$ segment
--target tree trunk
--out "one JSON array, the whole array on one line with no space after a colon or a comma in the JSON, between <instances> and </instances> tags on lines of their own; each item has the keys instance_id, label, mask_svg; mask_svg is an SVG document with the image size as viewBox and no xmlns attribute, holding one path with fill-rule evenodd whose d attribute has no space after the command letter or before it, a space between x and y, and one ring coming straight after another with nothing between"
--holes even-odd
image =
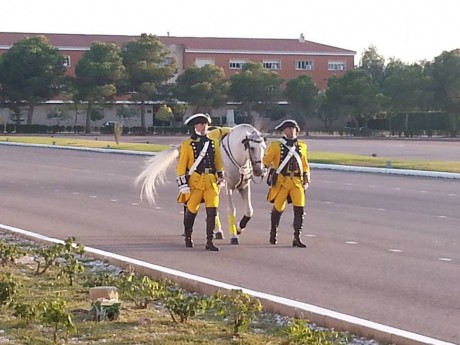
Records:
<instances>
[{"instance_id":1,"label":"tree trunk","mask_svg":"<svg viewBox=\"0 0 460 345\"><path fill-rule=\"evenodd\" d=\"M35 105L34 103L30 103L29 106L27 117L27 125L32 125L33 114L34 112Z\"/></svg>"},{"instance_id":2,"label":"tree trunk","mask_svg":"<svg viewBox=\"0 0 460 345\"><path fill-rule=\"evenodd\" d=\"M90 102L88 102L87 112L86 115L85 132L86 133L88 134L91 133L91 119L92 103Z\"/></svg>"},{"instance_id":3,"label":"tree trunk","mask_svg":"<svg viewBox=\"0 0 460 345\"><path fill-rule=\"evenodd\" d=\"M141 126L143 130L144 134L145 132L146 134L147 130L145 115L145 102L143 99L140 104L141 114Z\"/></svg>"}]
</instances>

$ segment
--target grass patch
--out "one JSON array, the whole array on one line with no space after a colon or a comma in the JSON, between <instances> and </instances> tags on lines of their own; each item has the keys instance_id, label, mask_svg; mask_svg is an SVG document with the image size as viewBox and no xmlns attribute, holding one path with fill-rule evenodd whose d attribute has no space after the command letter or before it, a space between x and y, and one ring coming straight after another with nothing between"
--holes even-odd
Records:
<instances>
[{"instance_id":1,"label":"grass patch","mask_svg":"<svg viewBox=\"0 0 460 345\"><path fill-rule=\"evenodd\" d=\"M387 164L387 160L391 162L391 167L395 169L403 169L460 173L460 161L428 161L408 160L374 157L359 155L325 152L309 152L309 162L314 163L372 167L385 168ZM134 143L123 143L117 144L113 141L89 140L69 138L34 137L0 136L0 142L11 142L65 146L99 148L109 148L115 150L129 150L134 151L157 152L161 151L170 147L165 145Z\"/></svg>"},{"instance_id":2,"label":"grass patch","mask_svg":"<svg viewBox=\"0 0 460 345\"><path fill-rule=\"evenodd\" d=\"M22 137L16 136L7 136L3 137L0 137L0 142L9 142L33 144L64 146L78 147L99 148L105 149L108 148L115 150L128 150L137 151L156 152L164 150L170 147L166 145L135 143L122 143L116 144L115 141L101 140L91 140L83 139L65 138L43 137L30 137L26 136Z\"/></svg>"},{"instance_id":3,"label":"grass patch","mask_svg":"<svg viewBox=\"0 0 460 345\"><path fill-rule=\"evenodd\" d=\"M324 152L309 152L309 162L312 163L346 165L355 166L372 167L385 168L387 164L387 160L391 162L391 167L395 169L403 169L447 172L460 173L460 161L428 161L406 160L387 158L372 157L361 155Z\"/></svg>"}]
</instances>

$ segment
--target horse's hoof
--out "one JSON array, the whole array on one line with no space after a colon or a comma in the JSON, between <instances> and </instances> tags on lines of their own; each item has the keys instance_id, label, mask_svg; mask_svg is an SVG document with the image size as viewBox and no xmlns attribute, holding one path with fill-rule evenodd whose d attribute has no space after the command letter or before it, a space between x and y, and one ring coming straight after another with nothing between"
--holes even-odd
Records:
<instances>
[{"instance_id":1,"label":"horse's hoof","mask_svg":"<svg viewBox=\"0 0 460 345\"><path fill-rule=\"evenodd\" d=\"M221 231L217 232L215 234L215 239L218 240L223 240L224 238L223 232Z\"/></svg>"},{"instance_id":2,"label":"horse's hoof","mask_svg":"<svg viewBox=\"0 0 460 345\"><path fill-rule=\"evenodd\" d=\"M237 235L241 235L243 233L244 229L245 228L239 228L238 226L237 231Z\"/></svg>"},{"instance_id":3,"label":"horse's hoof","mask_svg":"<svg viewBox=\"0 0 460 345\"><path fill-rule=\"evenodd\" d=\"M236 237L232 237L230 243L232 245L238 245L239 243L239 239Z\"/></svg>"}]
</instances>

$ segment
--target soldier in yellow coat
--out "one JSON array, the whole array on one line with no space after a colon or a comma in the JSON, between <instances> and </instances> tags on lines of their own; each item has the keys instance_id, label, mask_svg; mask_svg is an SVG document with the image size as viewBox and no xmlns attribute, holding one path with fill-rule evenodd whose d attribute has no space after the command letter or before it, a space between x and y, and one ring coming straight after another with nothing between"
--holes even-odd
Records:
<instances>
[{"instance_id":1,"label":"soldier in yellow coat","mask_svg":"<svg viewBox=\"0 0 460 345\"><path fill-rule=\"evenodd\" d=\"M204 202L206 209L206 230L207 240L205 248L211 251L217 251L220 249L213 244L213 233L219 200L219 189L218 185L224 181L224 172L220 149L218 142L209 138L206 134L211 120L210 115L198 113L191 116L185 120L184 125L193 126L193 131L190 138L185 139L180 146L179 157L176 173L176 178L179 188L178 202L186 204L186 211L184 217L184 225L185 243L186 247L193 247L192 235L194 222L200 207L200 204Z\"/></svg>"},{"instance_id":2,"label":"soldier in yellow coat","mask_svg":"<svg viewBox=\"0 0 460 345\"><path fill-rule=\"evenodd\" d=\"M264 166L271 169L267 178L267 182L270 186L267 198L268 201L274 204L271 214L270 243L274 245L277 243L277 231L281 216L288 202L293 204L294 212L294 238L292 244L295 247L305 248L306 244L302 242L300 238L303 225L305 201L305 192L309 185L310 181L310 170L307 158L307 145L302 141L297 139L297 133L300 129L295 120L285 120L275 128L283 132L283 138L272 142L268 148L263 159Z\"/></svg>"}]
</instances>

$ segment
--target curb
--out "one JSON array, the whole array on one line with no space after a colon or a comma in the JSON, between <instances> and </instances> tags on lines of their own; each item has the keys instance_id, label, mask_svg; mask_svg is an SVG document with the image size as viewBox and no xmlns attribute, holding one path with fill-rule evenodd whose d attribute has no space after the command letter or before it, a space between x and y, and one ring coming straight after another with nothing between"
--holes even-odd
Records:
<instances>
[{"instance_id":1,"label":"curb","mask_svg":"<svg viewBox=\"0 0 460 345\"><path fill-rule=\"evenodd\" d=\"M332 328L338 331L346 331L359 336L385 343L403 345L454 345L456 344L443 341L359 318L340 313L327 309L289 299L251 290L202 277L167 268L120 255L85 246L85 254L91 257L121 268L132 266L138 274L145 275L158 280L166 278L175 282L180 286L188 291L206 295L210 295L219 290L229 291L233 289L239 289L255 298L259 299L265 311L294 318L307 319L311 322L326 328ZM40 242L64 243L63 241L6 225L0 223L0 228L15 233L32 240Z\"/></svg>"}]
</instances>

